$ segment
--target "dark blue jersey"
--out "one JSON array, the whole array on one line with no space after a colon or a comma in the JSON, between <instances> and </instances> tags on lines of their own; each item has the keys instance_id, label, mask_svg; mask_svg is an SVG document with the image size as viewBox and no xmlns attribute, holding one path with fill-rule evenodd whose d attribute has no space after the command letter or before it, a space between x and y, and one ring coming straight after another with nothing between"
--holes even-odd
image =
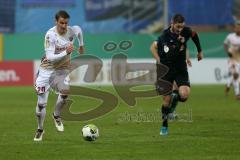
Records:
<instances>
[{"instance_id":1,"label":"dark blue jersey","mask_svg":"<svg viewBox=\"0 0 240 160\"><path fill-rule=\"evenodd\" d=\"M199 40L197 33L192 31L189 27L184 27L180 34L180 36L176 34L171 32L169 27L168 29L164 30L162 34L158 39L157 43L158 49L158 54L160 58L160 62L170 67L178 67L185 66L186 68L186 56L187 42L191 37L194 42L199 52L201 51L201 48Z\"/></svg>"}]
</instances>

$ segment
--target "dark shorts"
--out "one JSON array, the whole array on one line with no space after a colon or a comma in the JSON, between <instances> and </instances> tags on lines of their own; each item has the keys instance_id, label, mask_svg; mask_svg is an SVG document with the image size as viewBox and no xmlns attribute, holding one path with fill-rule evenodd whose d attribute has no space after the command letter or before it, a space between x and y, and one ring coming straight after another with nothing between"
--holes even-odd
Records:
<instances>
[{"instance_id":1,"label":"dark shorts","mask_svg":"<svg viewBox=\"0 0 240 160\"><path fill-rule=\"evenodd\" d=\"M178 87L185 85L190 87L190 84L188 72L186 67L181 67L183 68L169 68L169 70L166 75L162 76L164 77L159 77L159 74L157 74L157 77L158 80L161 79L171 83L172 85L174 81L175 81ZM159 69L158 67L157 69L157 73L158 73Z\"/></svg>"}]
</instances>

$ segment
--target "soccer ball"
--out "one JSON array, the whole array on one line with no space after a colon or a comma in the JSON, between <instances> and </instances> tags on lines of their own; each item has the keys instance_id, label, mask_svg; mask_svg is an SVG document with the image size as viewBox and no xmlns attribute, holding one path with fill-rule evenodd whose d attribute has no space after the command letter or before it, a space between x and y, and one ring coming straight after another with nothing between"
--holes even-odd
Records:
<instances>
[{"instance_id":1,"label":"soccer ball","mask_svg":"<svg viewBox=\"0 0 240 160\"><path fill-rule=\"evenodd\" d=\"M95 141L99 136L99 131L97 127L93 124L87 124L89 125L85 125L82 129L82 135L84 139L84 140L89 141Z\"/></svg>"}]
</instances>

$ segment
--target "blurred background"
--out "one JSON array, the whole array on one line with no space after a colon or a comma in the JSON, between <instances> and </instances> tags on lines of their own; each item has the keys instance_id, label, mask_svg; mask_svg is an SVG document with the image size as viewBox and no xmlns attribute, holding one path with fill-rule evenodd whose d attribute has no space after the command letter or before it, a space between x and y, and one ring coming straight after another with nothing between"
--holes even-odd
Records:
<instances>
[{"instance_id":1,"label":"blurred background","mask_svg":"<svg viewBox=\"0 0 240 160\"><path fill-rule=\"evenodd\" d=\"M212 84L225 83L227 76L227 57L223 48L223 42L227 34L233 31L233 26L235 21L240 18L240 0L6 0L0 0L0 86L27 85L33 85L35 76L40 60L44 53L43 43L45 34L47 30L55 25L54 18L56 12L61 9L68 11L71 17L70 21L70 25L80 25L83 31L86 54L91 54L103 59L104 67L100 75L97 80L97 84L111 84L111 79L109 79L111 58L114 54L121 53L125 53L130 61L135 62L155 62L149 50L150 45L160 35L162 30L168 27L171 18L174 14L179 13L183 14L186 19L186 24L199 33L205 59L201 62L196 62L196 49L192 42L189 42L189 48L193 66L189 68L190 78L193 84ZM124 40L132 42L132 46L126 50L118 48L112 51L108 52L103 49L103 46L110 41L118 44ZM73 75L73 83L81 84L81 71L79 70Z\"/></svg>"}]
</instances>

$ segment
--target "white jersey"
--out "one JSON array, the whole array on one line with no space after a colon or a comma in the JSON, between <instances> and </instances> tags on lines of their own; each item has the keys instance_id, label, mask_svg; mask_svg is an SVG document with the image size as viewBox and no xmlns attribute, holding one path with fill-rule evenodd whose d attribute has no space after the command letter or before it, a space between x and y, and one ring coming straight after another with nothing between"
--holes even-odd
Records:
<instances>
[{"instance_id":1,"label":"white jersey","mask_svg":"<svg viewBox=\"0 0 240 160\"><path fill-rule=\"evenodd\" d=\"M45 36L45 40L44 44L45 50L45 54L43 58L40 66L43 68L48 69L66 69L69 67L70 63L70 54L68 55L66 51L67 47L69 44L73 44L75 39L77 38L79 45L79 46L83 46L83 37L81 28L78 26L68 26L67 29L67 33L64 35L60 35L58 34L56 26L50 29L49 29Z\"/></svg>"},{"instance_id":2,"label":"white jersey","mask_svg":"<svg viewBox=\"0 0 240 160\"><path fill-rule=\"evenodd\" d=\"M233 59L237 61L239 64L240 62L240 36L239 36L235 33L230 33L226 38L224 41L224 45L225 44L228 46L230 54L231 53L232 53Z\"/></svg>"}]
</instances>

